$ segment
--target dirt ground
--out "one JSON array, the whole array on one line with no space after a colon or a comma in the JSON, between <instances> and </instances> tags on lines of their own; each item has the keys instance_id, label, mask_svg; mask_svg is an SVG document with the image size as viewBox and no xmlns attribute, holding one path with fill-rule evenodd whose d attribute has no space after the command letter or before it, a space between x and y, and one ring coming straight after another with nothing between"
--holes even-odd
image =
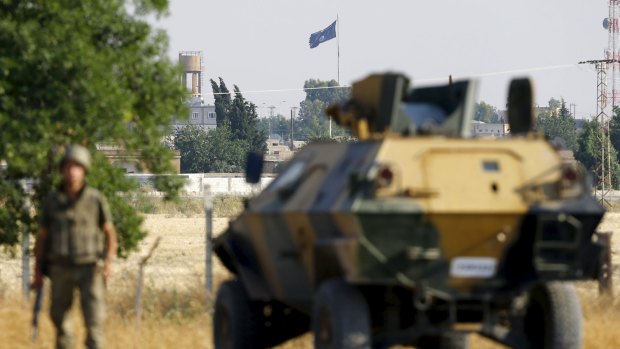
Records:
<instances>
[{"instance_id":1,"label":"dirt ground","mask_svg":"<svg viewBox=\"0 0 620 349\"><path fill-rule=\"evenodd\" d=\"M122 275L131 275L135 273L141 260L148 254L156 239L161 238L159 245L154 251L151 258L147 262L144 270L145 282L152 287L158 288L171 286L180 287L189 287L196 282L204 286L205 278L206 262L205 258L206 252L205 246L206 226L205 218L201 216L189 217L170 217L166 215L147 215L144 223L149 235L140 244L140 248L138 252L131 255L128 259L119 261L117 265L117 278L113 279L110 285L111 289L115 286L115 282L124 282ZM229 276L228 272L213 254L213 277L218 281ZM229 218L214 218L212 223L214 237L224 231L228 225Z\"/></svg>"},{"instance_id":2,"label":"dirt ground","mask_svg":"<svg viewBox=\"0 0 620 349\"><path fill-rule=\"evenodd\" d=\"M113 293L119 290L134 290L140 261L148 252L157 238L161 238L161 242L146 265L144 271L146 289L196 289L197 284L202 288L205 282L205 221L203 216L181 217L165 215L146 215L145 227L149 232L148 237L140 243L140 249L128 258L117 262L114 275L108 286L108 292ZM615 334L615 328L620 325L620 317L614 309L619 309L618 292L620 285L617 278L620 273L617 254L620 249L620 213L608 213L600 227L600 231L619 232L612 239L613 245L615 297L610 300L601 301L597 293L597 285L594 281L577 285L584 307L584 323L586 338L585 348L605 348L618 347L620 343ZM22 336L11 336L14 320L7 319L23 319L18 331L27 333L29 313L28 306L15 307L6 307L6 300L19 299L21 283L21 260L18 254L12 257L5 253L0 253L0 349L6 344L21 340ZM153 320L145 323L142 335L156 335L163 332L170 333L169 338L178 338L167 342L158 341L154 346L163 348L182 343L192 347L211 347L208 332L191 330L180 323L168 323L164 326L160 322ZM214 256L214 290L220 282L231 276ZM50 345L39 345L36 347L51 348L52 332L49 321L43 324L42 342ZM221 233L228 224L228 218L215 218L213 223L214 235ZM503 348L475 336L473 343L474 348ZM310 339L306 337L283 348L311 348ZM111 326L121 333L124 327L131 325L131 321L117 315L116 324ZM123 337L119 334L117 346L111 346L121 348L136 337L132 332ZM210 319L206 316L199 316L193 323L202 328L210 326ZM128 343L129 347L149 347L134 344ZM23 346L18 345L6 347L29 347L26 341ZM131 299L127 299L127 304L133 304Z\"/></svg>"}]
</instances>

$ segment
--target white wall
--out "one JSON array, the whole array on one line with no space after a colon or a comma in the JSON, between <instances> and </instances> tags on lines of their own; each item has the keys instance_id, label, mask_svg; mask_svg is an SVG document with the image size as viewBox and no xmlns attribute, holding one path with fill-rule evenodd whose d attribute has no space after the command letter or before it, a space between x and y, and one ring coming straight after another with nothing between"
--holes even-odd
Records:
<instances>
[{"instance_id":1,"label":"white wall","mask_svg":"<svg viewBox=\"0 0 620 349\"><path fill-rule=\"evenodd\" d=\"M203 196L204 185L209 185L212 194L249 195L253 192L257 192L265 188L274 178L275 174L266 174L261 177L260 183L253 185L246 183L244 174L238 173L206 173L202 174L183 174L179 175L186 178L186 183L182 191L190 196ZM151 182L153 175L140 174L140 175L129 174L128 176L135 178L145 187L151 186Z\"/></svg>"}]
</instances>

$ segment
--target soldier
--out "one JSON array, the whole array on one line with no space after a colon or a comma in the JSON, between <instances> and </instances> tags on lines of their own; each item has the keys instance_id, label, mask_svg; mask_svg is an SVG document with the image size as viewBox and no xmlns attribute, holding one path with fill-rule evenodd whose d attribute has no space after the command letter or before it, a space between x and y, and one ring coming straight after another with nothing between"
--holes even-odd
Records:
<instances>
[{"instance_id":1,"label":"soldier","mask_svg":"<svg viewBox=\"0 0 620 349\"><path fill-rule=\"evenodd\" d=\"M56 329L56 348L73 348L72 328L68 314L72 304L74 289L79 289L82 312L87 330L86 347L91 348L103 348L104 292L104 285L112 272L112 264L116 255L117 243L115 231L106 199L101 193L85 184L84 180L91 163L89 151L82 146L74 145L67 149L60 163L60 169L63 179L62 185L46 199L42 208L40 223L40 230L35 243L35 255L36 259L33 288L41 288L44 271L51 281L51 317Z\"/></svg>"}]
</instances>

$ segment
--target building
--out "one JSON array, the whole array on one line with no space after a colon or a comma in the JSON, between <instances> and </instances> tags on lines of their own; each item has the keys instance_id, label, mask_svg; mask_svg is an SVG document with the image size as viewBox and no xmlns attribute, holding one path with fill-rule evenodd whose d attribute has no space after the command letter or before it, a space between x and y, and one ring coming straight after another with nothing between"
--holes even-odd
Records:
<instances>
[{"instance_id":1,"label":"building","mask_svg":"<svg viewBox=\"0 0 620 349\"><path fill-rule=\"evenodd\" d=\"M290 149L290 144L283 143L280 139L276 138L270 138L266 141L267 145L267 150L264 157L264 173L272 173L277 172L279 168L296 153Z\"/></svg>"},{"instance_id":2,"label":"building","mask_svg":"<svg viewBox=\"0 0 620 349\"><path fill-rule=\"evenodd\" d=\"M195 125L200 127L207 132L217 127L215 106L205 104L203 96L204 76L204 71L203 56L201 51L183 51L179 53L179 63L183 66L184 70L181 78L181 82L188 90L192 94L187 103L189 110L189 114L187 120L181 120L177 118L173 118L172 126L174 131L188 125ZM188 75L192 77L189 80Z\"/></svg>"},{"instance_id":3,"label":"building","mask_svg":"<svg viewBox=\"0 0 620 349\"><path fill-rule=\"evenodd\" d=\"M206 105L200 97L194 97L187 103L189 110L189 114L187 120L181 120L177 118L173 118L172 126L174 131L188 125L195 125L200 127L207 132L217 127L216 114L214 105Z\"/></svg>"}]
</instances>

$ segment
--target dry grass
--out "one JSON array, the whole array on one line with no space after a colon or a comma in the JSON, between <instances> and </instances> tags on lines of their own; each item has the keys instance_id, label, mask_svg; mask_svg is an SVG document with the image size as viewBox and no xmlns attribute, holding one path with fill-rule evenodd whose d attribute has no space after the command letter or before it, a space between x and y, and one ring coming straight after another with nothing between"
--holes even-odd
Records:
<instances>
[{"instance_id":1,"label":"dry grass","mask_svg":"<svg viewBox=\"0 0 620 349\"><path fill-rule=\"evenodd\" d=\"M204 202L202 197L181 197L177 202L167 201L159 197L145 196L138 196L132 200L132 203L139 212L146 214L162 214L171 217L177 217L181 216L190 217L203 214L204 210ZM243 210L243 197L235 195L218 195L213 197L213 213L215 217L231 217L236 215Z\"/></svg>"},{"instance_id":2,"label":"dry grass","mask_svg":"<svg viewBox=\"0 0 620 349\"><path fill-rule=\"evenodd\" d=\"M136 327L134 307L134 290L130 288L117 289L108 294L108 316L106 327L109 348L211 348L211 318L204 305L205 295L200 287L177 289L156 290L147 286L144 290L144 309L140 329ZM596 297L593 292L585 292L580 288L584 313L585 349L620 348L620 338L617 334L617 329L620 325L620 300L612 298ZM33 345L30 341L30 304L26 304L18 299L3 296L0 301L0 347L10 342L10 348L53 348L53 329L47 313L42 313L39 340ZM312 348L311 336L307 334L282 346L281 349L300 349ZM483 349L498 349L504 347L478 336L472 336L472 348ZM76 303L72 314L76 331L77 341L82 342L85 335L79 312L75 310L80 305ZM48 309L47 301L43 309Z\"/></svg>"},{"instance_id":3,"label":"dry grass","mask_svg":"<svg viewBox=\"0 0 620 349\"><path fill-rule=\"evenodd\" d=\"M107 348L211 348L211 319L205 305L204 280L204 219L201 215L203 202L199 199L191 199L185 203L185 208L169 207L159 199L154 199L157 215L146 215L145 227L151 234L140 245L141 250L125 261L119 261L116 273L108 290L108 318L106 324ZM53 348L54 333L47 311L49 305L45 302L41 319L41 330L38 342L33 346L30 341L31 303L26 304L19 298L17 272L19 268L19 259L5 255L0 261L0 348ZM598 298L595 282L577 285L583 306L585 342L583 347L587 349L620 348L620 337L616 334L620 324L620 298ZM146 272L147 277L143 294L143 314L140 329L136 328L134 307L135 295L135 278L139 258L145 254L157 236L163 236L162 243L149 262ZM215 201L216 216L229 216L242 207L242 200L238 198L224 197ZM284 345L279 349L312 349L311 335L305 335ZM504 347L477 336L472 336L472 349L498 349ZM620 230L620 214L609 214L600 230L615 231ZM84 332L79 311L73 311L77 339L81 343L84 337ZM221 281L229 277L224 268L216 262L215 267L215 290ZM228 220L219 218L213 222L216 234L226 228ZM616 237L614 247L615 252L620 238ZM613 274L618 275L617 264Z\"/></svg>"},{"instance_id":4,"label":"dry grass","mask_svg":"<svg viewBox=\"0 0 620 349\"><path fill-rule=\"evenodd\" d=\"M149 303L145 297L145 309L140 328L136 327L133 305L134 292L127 294L116 294L108 295L108 317L106 323L107 348L210 348L210 318L196 298L184 292L172 293L166 292L158 295L156 303ZM21 301L14 299L1 299L0 304L0 343L10 344L9 348L53 348L54 338L54 331L48 315L44 313L41 317L39 337L35 345L30 342L30 322L31 316L30 309ZM75 303L72 315L78 343L82 343L85 337L84 329L79 311L75 311L79 305ZM43 309L48 309L47 301ZM128 306L123 309L122 305Z\"/></svg>"},{"instance_id":5,"label":"dry grass","mask_svg":"<svg viewBox=\"0 0 620 349\"><path fill-rule=\"evenodd\" d=\"M608 297L594 298L585 299L582 297L583 302L585 342L584 348L593 349L620 348L620 337L617 333L620 323L620 299Z\"/></svg>"}]
</instances>

